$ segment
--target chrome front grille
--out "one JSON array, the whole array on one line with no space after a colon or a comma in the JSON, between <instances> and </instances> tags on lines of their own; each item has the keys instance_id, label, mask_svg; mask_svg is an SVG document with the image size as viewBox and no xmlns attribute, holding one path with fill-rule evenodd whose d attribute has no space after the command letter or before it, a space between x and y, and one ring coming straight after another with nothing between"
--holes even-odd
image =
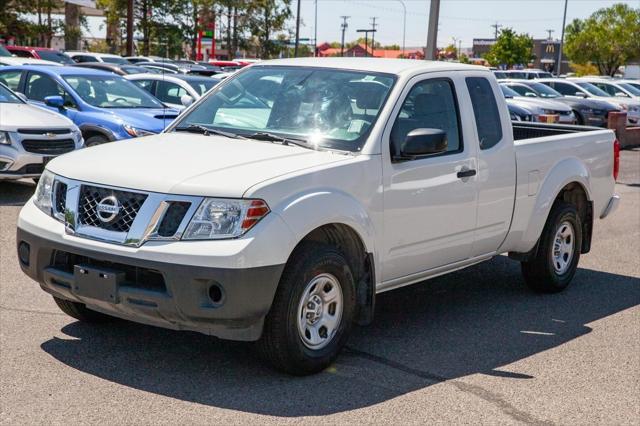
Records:
<instances>
[{"instance_id":1,"label":"chrome front grille","mask_svg":"<svg viewBox=\"0 0 640 426\"><path fill-rule=\"evenodd\" d=\"M151 240L179 240L204 197L164 194L91 184L56 175L52 200L54 217L65 224L66 234L112 243L137 247Z\"/></svg>"},{"instance_id":2,"label":"chrome front grille","mask_svg":"<svg viewBox=\"0 0 640 426\"><path fill-rule=\"evenodd\" d=\"M81 224L117 232L129 232L134 221L138 213L147 197L147 195L133 192L123 191L94 186L82 185L80 195L78 210L78 219ZM119 212L113 215L113 218L109 219L107 214L101 214L98 210L98 205L110 198L115 201L114 206L119 206Z\"/></svg>"}]
</instances>

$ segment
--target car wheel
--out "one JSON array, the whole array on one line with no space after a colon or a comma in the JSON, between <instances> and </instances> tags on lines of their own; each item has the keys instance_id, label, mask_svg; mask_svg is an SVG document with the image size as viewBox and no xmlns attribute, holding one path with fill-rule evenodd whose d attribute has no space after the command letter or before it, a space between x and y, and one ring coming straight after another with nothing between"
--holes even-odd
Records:
<instances>
[{"instance_id":1,"label":"car wheel","mask_svg":"<svg viewBox=\"0 0 640 426\"><path fill-rule=\"evenodd\" d=\"M87 147L91 147L100 145L106 143L110 142L109 141L106 137L99 135L95 135L97 136L92 136L87 139L86 138L85 145Z\"/></svg>"},{"instance_id":2,"label":"car wheel","mask_svg":"<svg viewBox=\"0 0 640 426\"><path fill-rule=\"evenodd\" d=\"M313 374L323 370L333 362L345 344L352 326L355 306L355 284L350 267L344 255L337 249L328 245L303 243L293 254L284 271L270 311L266 318L263 333L258 345L263 356L278 370L295 375Z\"/></svg>"},{"instance_id":3,"label":"car wheel","mask_svg":"<svg viewBox=\"0 0 640 426\"><path fill-rule=\"evenodd\" d=\"M576 272L580 256L582 241L582 225L576 206L565 202L556 202L552 208L540 238L536 255L527 261L522 262L521 267L526 284L532 289L539 292L550 293L560 292L568 286Z\"/></svg>"},{"instance_id":4,"label":"car wheel","mask_svg":"<svg viewBox=\"0 0 640 426\"><path fill-rule=\"evenodd\" d=\"M63 299L53 296L54 301L63 312L68 315L82 322L93 323L98 323L112 321L116 318L88 309L84 304Z\"/></svg>"}]
</instances>

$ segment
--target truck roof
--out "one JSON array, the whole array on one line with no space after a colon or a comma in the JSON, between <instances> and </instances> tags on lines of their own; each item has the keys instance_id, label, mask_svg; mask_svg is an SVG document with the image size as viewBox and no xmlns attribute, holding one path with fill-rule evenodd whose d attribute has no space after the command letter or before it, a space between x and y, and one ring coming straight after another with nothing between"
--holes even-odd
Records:
<instances>
[{"instance_id":1,"label":"truck roof","mask_svg":"<svg viewBox=\"0 0 640 426\"><path fill-rule=\"evenodd\" d=\"M285 66L300 66L345 69L361 71L380 72L394 74L403 74L407 72L423 71L450 71L479 70L488 71L488 68L481 66L463 64L452 62L405 59L368 58L354 57L341 57L319 58L311 57L307 58L283 59L262 61L251 66L268 66L272 65Z\"/></svg>"}]
</instances>

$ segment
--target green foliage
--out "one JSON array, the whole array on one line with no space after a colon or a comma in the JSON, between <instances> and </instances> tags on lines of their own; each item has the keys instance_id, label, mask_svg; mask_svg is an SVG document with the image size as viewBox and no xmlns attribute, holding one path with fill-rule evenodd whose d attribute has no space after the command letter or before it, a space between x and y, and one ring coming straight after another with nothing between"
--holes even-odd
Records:
<instances>
[{"instance_id":1,"label":"green foliage","mask_svg":"<svg viewBox=\"0 0 640 426\"><path fill-rule=\"evenodd\" d=\"M526 65L534 58L533 51L533 39L527 34L517 34L512 28L506 28L501 31L495 44L491 46L489 52L485 55L485 59L493 66L504 65L511 67L515 65Z\"/></svg>"},{"instance_id":2,"label":"green foliage","mask_svg":"<svg viewBox=\"0 0 640 426\"><path fill-rule=\"evenodd\" d=\"M565 52L572 62L585 65L591 62L597 67L600 74L613 76L620 66L633 59L640 59L640 8L632 8L625 4L615 4L611 7L598 10L585 20L576 19L567 26L565 32Z\"/></svg>"}]
</instances>

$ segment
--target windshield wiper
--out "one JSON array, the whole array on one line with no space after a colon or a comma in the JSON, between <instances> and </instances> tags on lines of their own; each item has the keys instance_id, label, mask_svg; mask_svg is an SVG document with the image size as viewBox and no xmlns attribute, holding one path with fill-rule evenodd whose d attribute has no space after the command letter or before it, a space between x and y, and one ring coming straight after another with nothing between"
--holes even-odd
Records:
<instances>
[{"instance_id":1,"label":"windshield wiper","mask_svg":"<svg viewBox=\"0 0 640 426\"><path fill-rule=\"evenodd\" d=\"M215 135L223 136L229 138L240 139L240 138L244 139L245 138L234 133L224 131L198 124L191 124L184 127L177 127L173 130L178 131L185 131L195 133L200 133L206 136Z\"/></svg>"},{"instance_id":2,"label":"windshield wiper","mask_svg":"<svg viewBox=\"0 0 640 426\"><path fill-rule=\"evenodd\" d=\"M283 145L294 145L314 150L314 147L306 142L306 140L302 139L297 139L280 136L272 133L264 132L258 132L253 134L245 136L248 137L246 138L263 141L279 142Z\"/></svg>"}]
</instances>

